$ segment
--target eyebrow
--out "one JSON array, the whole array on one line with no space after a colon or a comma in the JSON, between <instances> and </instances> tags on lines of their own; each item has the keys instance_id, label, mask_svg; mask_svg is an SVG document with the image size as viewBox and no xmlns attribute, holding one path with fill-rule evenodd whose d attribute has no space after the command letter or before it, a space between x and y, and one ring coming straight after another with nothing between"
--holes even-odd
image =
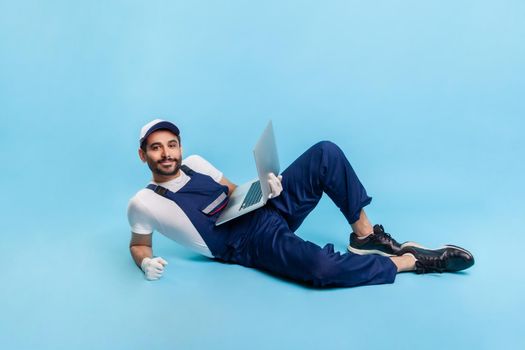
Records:
<instances>
[{"instance_id":1,"label":"eyebrow","mask_svg":"<svg viewBox=\"0 0 525 350\"><path fill-rule=\"evenodd\" d=\"M158 145L161 145L161 142L155 142L149 145L150 148ZM174 142L178 144L178 140L176 139L171 139L173 140L169 140L168 143L169 144L173 143Z\"/></svg>"}]
</instances>

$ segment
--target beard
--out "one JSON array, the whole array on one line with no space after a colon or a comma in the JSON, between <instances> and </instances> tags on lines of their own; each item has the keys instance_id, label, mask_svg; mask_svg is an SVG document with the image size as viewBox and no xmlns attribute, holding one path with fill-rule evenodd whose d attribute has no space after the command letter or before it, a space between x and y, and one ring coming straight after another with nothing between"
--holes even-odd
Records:
<instances>
[{"instance_id":1,"label":"beard","mask_svg":"<svg viewBox=\"0 0 525 350\"><path fill-rule=\"evenodd\" d=\"M161 165L161 162L167 160L165 159L161 159L160 161L156 162L149 161L147 162L148 166L152 172L158 175L167 176L171 176L177 174L180 169L181 165L181 163L180 158L167 158L170 160L175 162L175 166L174 166L173 170L164 170Z\"/></svg>"}]
</instances>

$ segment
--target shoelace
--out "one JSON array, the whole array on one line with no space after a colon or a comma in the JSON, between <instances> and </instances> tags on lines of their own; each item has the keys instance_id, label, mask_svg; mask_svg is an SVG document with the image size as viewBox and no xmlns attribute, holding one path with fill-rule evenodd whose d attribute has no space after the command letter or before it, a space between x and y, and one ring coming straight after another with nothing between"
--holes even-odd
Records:
<instances>
[{"instance_id":1,"label":"shoelace","mask_svg":"<svg viewBox=\"0 0 525 350\"><path fill-rule=\"evenodd\" d=\"M370 238L375 241L378 242L382 243L386 240L390 242L393 241L393 240L390 234L384 232L382 233L375 233L370 235Z\"/></svg>"},{"instance_id":2,"label":"shoelace","mask_svg":"<svg viewBox=\"0 0 525 350\"><path fill-rule=\"evenodd\" d=\"M382 238L379 236L383 236L387 238L388 240L392 240L392 238L390 234L384 231L384 229L382 225L375 225L380 228L380 232L373 232L373 235L371 235L371 239L372 238L376 240L380 240Z\"/></svg>"}]
</instances>

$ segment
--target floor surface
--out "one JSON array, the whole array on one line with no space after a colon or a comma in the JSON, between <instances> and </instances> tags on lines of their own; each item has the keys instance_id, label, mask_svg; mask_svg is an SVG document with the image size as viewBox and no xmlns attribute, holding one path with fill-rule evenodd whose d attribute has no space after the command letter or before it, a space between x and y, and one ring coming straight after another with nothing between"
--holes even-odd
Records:
<instances>
[{"instance_id":1,"label":"floor surface","mask_svg":"<svg viewBox=\"0 0 525 350\"><path fill-rule=\"evenodd\" d=\"M322 2L164 1L31 1L0 1L0 100L1 214L0 345L6 349L297 349L351 348L372 349L523 349L524 279L521 249L524 245L524 172L525 8L523 1L326 1ZM451 242L468 248L476 256L476 266L457 274L398 275L395 284L344 289L319 290L297 285L256 270L214 262L196 255L158 234L154 235L154 253L170 261L163 279L148 283L128 255L127 200L149 181L148 170L137 158L137 142L140 126L157 117L173 120L181 128L184 155L202 154L237 184L255 176L251 148L268 119L273 119L282 166L286 166L309 146L320 140L333 140L344 150L374 201L366 210L374 223L380 223L400 241L413 240L435 247ZM298 231L302 237L322 245L329 242L345 252L350 227L326 197Z\"/></svg>"}]
</instances>

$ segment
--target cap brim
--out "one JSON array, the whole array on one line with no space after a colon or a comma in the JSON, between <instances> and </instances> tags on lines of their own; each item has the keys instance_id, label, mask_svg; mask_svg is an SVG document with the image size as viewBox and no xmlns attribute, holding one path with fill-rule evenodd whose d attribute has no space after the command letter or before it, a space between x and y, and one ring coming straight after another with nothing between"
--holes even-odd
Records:
<instances>
[{"instance_id":1,"label":"cap brim","mask_svg":"<svg viewBox=\"0 0 525 350\"><path fill-rule=\"evenodd\" d=\"M179 128L172 123L167 121L163 121L156 124L150 128L140 140L140 145L141 147L146 139L153 133L159 130L168 130L175 134L175 135L179 136Z\"/></svg>"}]
</instances>

